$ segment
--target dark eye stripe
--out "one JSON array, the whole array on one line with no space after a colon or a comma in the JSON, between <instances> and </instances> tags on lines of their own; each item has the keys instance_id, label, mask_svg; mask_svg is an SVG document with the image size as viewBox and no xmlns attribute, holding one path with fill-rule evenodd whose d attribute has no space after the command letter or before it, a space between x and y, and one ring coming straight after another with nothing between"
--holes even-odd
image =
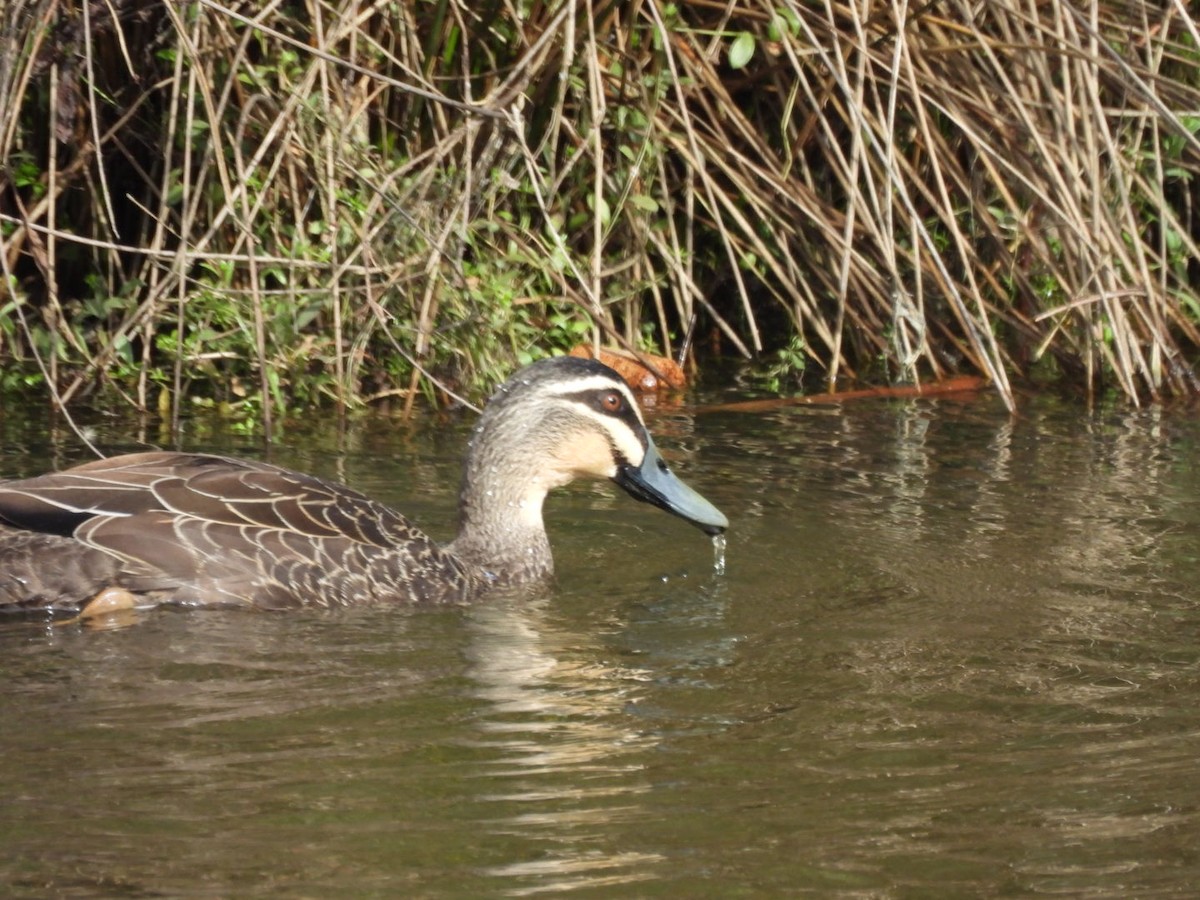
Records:
<instances>
[{"instance_id":1,"label":"dark eye stripe","mask_svg":"<svg viewBox=\"0 0 1200 900\"><path fill-rule=\"evenodd\" d=\"M636 410L631 404L627 395L616 388L602 388L562 394L564 399L582 404L598 414L618 421L627 426L644 449L645 445L644 429ZM604 398L615 391L622 401L620 409L613 411L604 407Z\"/></svg>"},{"instance_id":2,"label":"dark eye stripe","mask_svg":"<svg viewBox=\"0 0 1200 900\"><path fill-rule=\"evenodd\" d=\"M585 390L572 393L565 393L561 395L564 399L583 404L601 414L625 420L627 414L631 412L628 400L625 394L617 389L602 388ZM622 399L621 408L615 411L607 409L604 405L604 399L614 393Z\"/></svg>"}]
</instances>

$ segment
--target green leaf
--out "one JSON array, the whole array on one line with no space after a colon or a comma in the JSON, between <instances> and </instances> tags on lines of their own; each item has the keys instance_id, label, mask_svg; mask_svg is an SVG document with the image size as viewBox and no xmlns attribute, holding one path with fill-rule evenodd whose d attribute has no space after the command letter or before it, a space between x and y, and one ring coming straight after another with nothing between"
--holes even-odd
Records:
<instances>
[{"instance_id":1,"label":"green leaf","mask_svg":"<svg viewBox=\"0 0 1200 900\"><path fill-rule=\"evenodd\" d=\"M741 32L734 40L729 48L728 61L731 68L736 69L743 68L753 56L755 48L755 38L750 32Z\"/></svg>"},{"instance_id":2,"label":"green leaf","mask_svg":"<svg viewBox=\"0 0 1200 900\"><path fill-rule=\"evenodd\" d=\"M777 15L786 21L788 30L792 36L796 36L800 33L801 23L799 16L790 6L783 6L778 11Z\"/></svg>"},{"instance_id":3,"label":"green leaf","mask_svg":"<svg viewBox=\"0 0 1200 900\"><path fill-rule=\"evenodd\" d=\"M639 210L651 213L655 213L659 211L659 205L653 197L643 194L632 194L629 198L630 204Z\"/></svg>"}]
</instances>

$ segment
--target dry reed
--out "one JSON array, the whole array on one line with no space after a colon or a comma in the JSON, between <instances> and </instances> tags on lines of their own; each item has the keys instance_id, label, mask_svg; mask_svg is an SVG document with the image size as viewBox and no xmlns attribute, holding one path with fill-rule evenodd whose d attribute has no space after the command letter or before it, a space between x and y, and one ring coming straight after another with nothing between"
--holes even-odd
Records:
<instances>
[{"instance_id":1,"label":"dry reed","mask_svg":"<svg viewBox=\"0 0 1200 900\"><path fill-rule=\"evenodd\" d=\"M395 395L409 410L422 389L475 394L515 361L582 337L677 353L698 321L707 347L753 357L792 341L821 372L819 389L857 378L917 382L965 369L985 373L1011 407L1011 379L1046 369L1091 391L1112 383L1133 402L1196 391L1192 356L1200 343L1195 179L1200 158L1200 34L1182 0L1147 2L771 2L439 2L171 3L8 0L0 30L0 222L5 293L0 299L0 357L14 366L35 354L60 405L103 383L143 410L159 404L178 420L183 399L210 380L255 401L269 432L271 411L330 400L342 406Z\"/></svg>"}]
</instances>

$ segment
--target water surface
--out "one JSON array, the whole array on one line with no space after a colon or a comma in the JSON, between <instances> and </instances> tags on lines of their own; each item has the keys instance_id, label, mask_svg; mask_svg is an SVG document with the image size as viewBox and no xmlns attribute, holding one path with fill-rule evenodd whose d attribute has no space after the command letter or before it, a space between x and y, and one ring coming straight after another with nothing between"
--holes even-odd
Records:
<instances>
[{"instance_id":1,"label":"water surface","mask_svg":"<svg viewBox=\"0 0 1200 900\"><path fill-rule=\"evenodd\" d=\"M782 896L1188 896L1200 877L1200 782L1194 777L1200 710L1200 424L1188 413L1114 411L1092 415L1048 401L1030 402L1018 420L987 399L867 403L752 415L663 413L651 424L677 471L730 516L725 574L714 574L712 548L703 534L604 485L579 486L551 497L547 516L560 577L555 592L535 601L501 598L466 608L285 613L161 611L115 631L0 618L1 883L7 896ZM342 479L405 510L438 537L449 537L466 425L422 430L369 421L342 432L292 433L272 460ZM10 413L0 423L0 475L22 474L87 458L69 439ZM259 455L255 446L207 434L184 446ZM127 450L146 437L102 425L99 437L108 450Z\"/></svg>"}]
</instances>

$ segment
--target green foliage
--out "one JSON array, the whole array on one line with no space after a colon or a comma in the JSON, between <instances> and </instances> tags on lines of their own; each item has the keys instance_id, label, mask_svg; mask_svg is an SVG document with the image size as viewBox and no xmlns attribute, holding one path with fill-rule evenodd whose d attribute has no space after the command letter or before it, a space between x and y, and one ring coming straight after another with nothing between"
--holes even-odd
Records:
<instances>
[{"instance_id":1,"label":"green foliage","mask_svg":"<svg viewBox=\"0 0 1200 900\"><path fill-rule=\"evenodd\" d=\"M45 386L68 400L84 395L176 414L211 406L246 426L313 407L483 396L518 363L597 339L672 354L695 320L721 352L761 357L764 385L792 391L811 359L822 373L941 376L952 360L990 375L1003 393L1018 359L1068 377L1114 378L1128 396L1191 391L1185 360L1200 347L1196 174L1200 165L1200 56L1191 30L1142 3L1101 3L1089 14L1115 55L1062 33L1074 14L1057 0L1026 10L995 0L962 11L889 2L864 8L743 0L728 4L606 4L589 21L558 4L346 3L331 17L323 7L284 3L250 26L217 8L154 2L131 17L95 17L86 43L78 3L0 24L12 54L1 102L0 228L15 277L0 297L0 390ZM792 322L787 334L764 334L766 321ZM893 23L909 16L900 49ZM1128 23L1161 22L1143 35Z\"/></svg>"},{"instance_id":2,"label":"green foliage","mask_svg":"<svg viewBox=\"0 0 1200 900\"><path fill-rule=\"evenodd\" d=\"M762 364L756 369L755 380L762 388L772 393L784 395L797 391L801 388L808 357L803 340L799 335L792 335L785 346L775 351L764 359Z\"/></svg>"},{"instance_id":3,"label":"green foliage","mask_svg":"<svg viewBox=\"0 0 1200 900\"><path fill-rule=\"evenodd\" d=\"M34 199L40 199L45 195L47 188L41 167L31 154L24 152L17 152L10 157L9 164L12 182L15 187L28 191Z\"/></svg>"},{"instance_id":4,"label":"green foliage","mask_svg":"<svg viewBox=\"0 0 1200 900\"><path fill-rule=\"evenodd\" d=\"M731 69L742 69L748 64L754 55L756 42L753 33L744 31L737 34L729 46L728 62Z\"/></svg>"}]
</instances>

